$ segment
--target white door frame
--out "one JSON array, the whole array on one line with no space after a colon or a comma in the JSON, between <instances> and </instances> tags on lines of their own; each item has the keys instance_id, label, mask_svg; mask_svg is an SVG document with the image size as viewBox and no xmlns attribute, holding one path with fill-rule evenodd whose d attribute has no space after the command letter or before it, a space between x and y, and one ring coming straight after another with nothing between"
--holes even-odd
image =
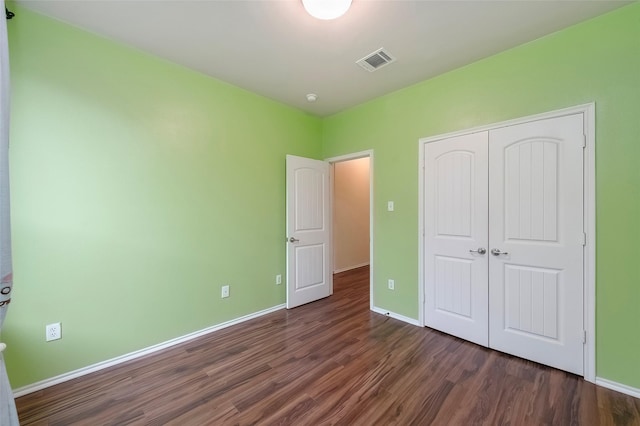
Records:
<instances>
[{"instance_id":1,"label":"white door frame","mask_svg":"<svg viewBox=\"0 0 640 426\"><path fill-rule=\"evenodd\" d=\"M596 245L595 218L595 103L590 103L553 111L449 133L419 139L419 245L418 249L419 257L419 322L421 326L425 326L424 313L425 293L424 284L425 223L424 216L424 188L425 166L424 162L425 144L452 137L535 121L575 114L582 113L584 118L585 145L583 158L584 170L583 179L584 191L584 230L587 235L587 240L584 249L584 310L583 322L586 334L586 341L584 347L584 380L595 383L596 379L595 310L595 249Z\"/></svg>"},{"instance_id":2,"label":"white door frame","mask_svg":"<svg viewBox=\"0 0 640 426\"><path fill-rule=\"evenodd\" d=\"M373 260L374 248L374 236L373 231L374 220L373 209L374 205L373 180L374 154L373 150L362 151L329 158L324 160L330 164L330 198L331 208L333 212L334 192L334 169L333 165L336 163L364 158L369 158L369 216L369 237L370 241L369 248L369 259L370 281L369 285L370 303L370 309L373 310L374 306L373 286L374 278L374 264ZM331 253L331 261L333 267L333 253Z\"/></svg>"}]
</instances>

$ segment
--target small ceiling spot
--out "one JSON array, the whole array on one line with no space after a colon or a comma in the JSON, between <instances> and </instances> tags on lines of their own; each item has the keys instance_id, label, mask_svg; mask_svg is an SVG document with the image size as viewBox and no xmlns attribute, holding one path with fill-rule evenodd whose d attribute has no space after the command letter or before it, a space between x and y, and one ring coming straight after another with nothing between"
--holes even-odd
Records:
<instances>
[{"instance_id":1,"label":"small ceiling spot","mask_svg":"<svg viewBox=\"0 0 640 426\"><path fill-rule=\"evenodd\" d=\"M306 96L308 102L315 102L317 100L318 96L316 94L312 93L308 94Z\"/></svg>"},{"instance_id":2,"label":"small ceiling spot","mask_svg":"<svg viewBox=\"0 0 640 426\"><path fill-rule=\"evenodd\" d=\"M355 62L360 66L368 71L372 72L378 69L395 61L397 59L382 47L374 52Z\"/></svg>"}]
</instances>

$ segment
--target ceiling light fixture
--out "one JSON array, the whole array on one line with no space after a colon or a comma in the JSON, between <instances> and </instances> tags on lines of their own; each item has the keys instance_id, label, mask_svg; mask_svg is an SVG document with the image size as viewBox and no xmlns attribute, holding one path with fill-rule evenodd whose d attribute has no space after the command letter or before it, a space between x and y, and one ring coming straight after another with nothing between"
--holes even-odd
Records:
<instances>
[{"instance_id":1,"label":"ceiling light fixture","mask_svg":"<svg viewBox=\"0 0 640 426\"><path fill-rule=\"evenodd\" d=\"M310 15L318 19L329 20L337 18L343 15L350 7L352 0L302 0L303 6Z\"/></svg>"}]
</instances>

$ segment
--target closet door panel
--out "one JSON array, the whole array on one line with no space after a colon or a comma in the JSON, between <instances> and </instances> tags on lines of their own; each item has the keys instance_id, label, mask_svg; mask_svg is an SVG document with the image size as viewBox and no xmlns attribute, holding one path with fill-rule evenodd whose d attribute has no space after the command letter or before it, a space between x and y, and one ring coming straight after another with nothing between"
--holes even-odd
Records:
<instances>
[{"instance_id":1,"label":"closet door panel","mask_svg":"<svg viewBox=\"0 0 640 426\"><path fill-rule=\"evenodd\" d=\"M424 201L425 223L425 325L485 346L488 344L488 316L487 225L488 198L487 187L487 131L429 143L425 147L425 197Z\"/></svg>"},{"instance_id":2,"label":"closet door panel","mask_svg":"<svg viewBox=\"0 0 640 426\"><path fill-rule=\"evenodd\" d=\"M491 251L489 258L489 347L578 374L583 374L583 172L583 114L537 121L489 131L489 247Z\"/></svg>"}]
</instances>

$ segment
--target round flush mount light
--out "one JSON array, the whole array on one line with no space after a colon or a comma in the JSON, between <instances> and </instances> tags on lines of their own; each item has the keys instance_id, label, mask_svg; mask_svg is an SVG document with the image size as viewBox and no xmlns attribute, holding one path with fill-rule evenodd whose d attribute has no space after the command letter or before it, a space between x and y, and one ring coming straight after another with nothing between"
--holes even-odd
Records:
<instances>
[{"instance_id":1,"label":"round flush mount light","mask_svg":"<svg viewBox=\"0 0 640 426\"><path fill-rule=\"evenodd\" d=\"M312 93L308 94L306 96L308 102L315 102L317 100L318 96L316 94Z\"/></svg>"},{"instance_id":2,"label":"round flush mount light","mask_svg":"<svg viewBox=\"0 0 640 426\"><path fill-rule=\"evenodd\" d=\"M352 0L302 0L303 6L310 15L318 19L327 20L335 19L343 15L350 7Z\"/></svg>"}]
</instances>

